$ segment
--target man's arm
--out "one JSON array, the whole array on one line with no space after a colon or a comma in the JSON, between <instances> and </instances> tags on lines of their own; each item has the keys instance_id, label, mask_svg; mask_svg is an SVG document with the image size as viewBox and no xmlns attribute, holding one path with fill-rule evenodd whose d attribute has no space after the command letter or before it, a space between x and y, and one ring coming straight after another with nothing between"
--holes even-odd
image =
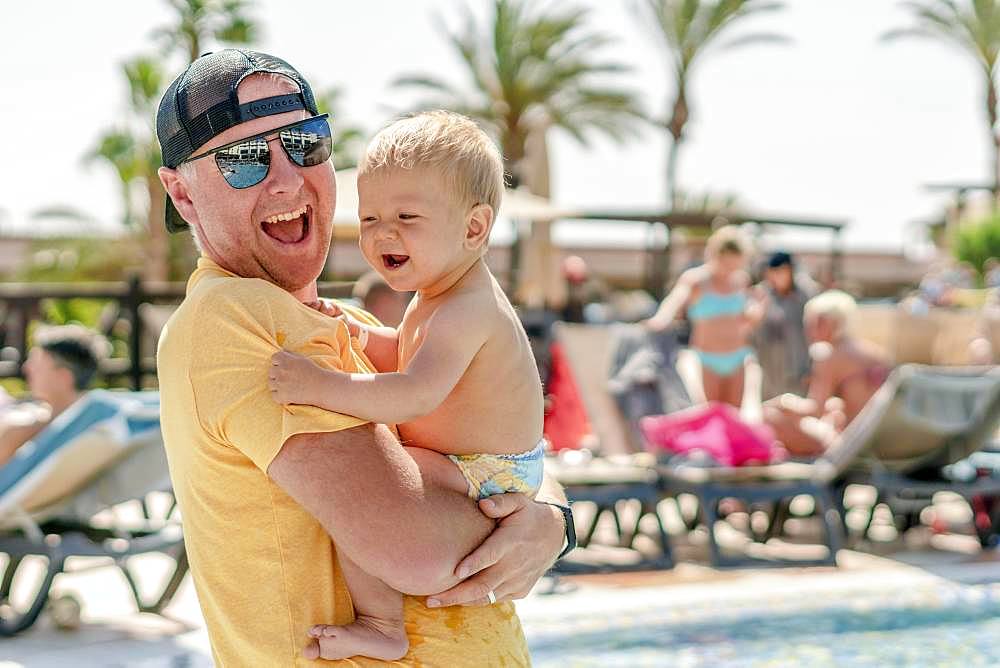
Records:
<instances>
[{"instance_id":1,"label":"man's arm","mask_svg":"<svg viewBox=\"0 0 1000 668\"><path fill-rule=\"evenodd\" d=\"M37 424L35 425L11 427L3 430L0 434L0 466L5 465L14 455L19 448L36 435L44 428L45 424Z\"/></svg>"},{"instance_id":2,"label":"man's arm","mask_svg":"<svg viewBox=\"0 0 1000 668\"><path fill-rule=\"evenodd\" d=\"M523 598L550 568L563 548L566 526L562 512L548 503L567 505L566 497L560 485L546 475L534 502L525 495L513 493L496 495L480 501L479 505L484 514L498 521L497 527L487 540L457 566L456 575L466 579L450 589L426 599L430 608L457 605L484 605L488 603L488 592L492 591L497 600L510 600Z\"/></svg>"},{"instance_id":3,"label":"man's arm","mask_svg":"<svg viewBox=\"0 0 1000 668\"><path fill-rule=\"evenodd\" d=\"M460 581L455 574L457 564L488 536L494 522L483 515L466 495L425 484L415 463L404 451L386 427L379 425L364 425L356 428L330 433L300 434L289 438L269 466L267 473L281 488L319 520L341 549L368 572L400 591L412 594L431 594L453 586Z\"/></svg>"}]
</instances>

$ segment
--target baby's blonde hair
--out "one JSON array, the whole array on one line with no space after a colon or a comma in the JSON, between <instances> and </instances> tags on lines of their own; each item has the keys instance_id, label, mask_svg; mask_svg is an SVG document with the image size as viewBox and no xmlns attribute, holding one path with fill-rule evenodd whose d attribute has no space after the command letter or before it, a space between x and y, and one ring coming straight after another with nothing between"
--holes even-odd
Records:
<instances>
[{"instance_id":1,"label":"baby's blonde hair","mask_svg":"<svg viewBox=\"0 0 1000 668\"><path fill-rule=\"evenodd\" d=\"M431 167L440 170L455 190L454 194L459 201L467 205L488 204L496 217L504 190L504 170L502 157L496 146L483 130L470 119L460 114L442 110L417 113L397 120L378 133L369 144L358 168L359 177L388 168L413 169L419 167Z\"/></svg>"},{"instance_id":2,"label":"baby's blonde hair","mask_svg":"<svg viewBox=\"0 0 1000 668\"><path fill-rule=\"evenodd\" d=\"M846 329L850 318L857 308L856 302L852 296L840 290L829 290L809 300L804 307L804 314L807 319L822 317L831 321L836 325L836 333L841 335Z\"/></svg>"}]
</instances>

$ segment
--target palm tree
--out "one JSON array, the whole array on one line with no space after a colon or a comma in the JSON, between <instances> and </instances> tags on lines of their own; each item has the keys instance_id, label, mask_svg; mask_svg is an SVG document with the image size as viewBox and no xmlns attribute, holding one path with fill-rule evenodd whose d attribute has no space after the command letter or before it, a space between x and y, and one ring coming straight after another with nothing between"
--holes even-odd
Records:
<instances>
[{"instance_id":1,"label":"palm tree","mask_svg":"<svg viewBox=\"0 0 1000 668\"><path fill-rule=\"evenodd\" d=\"M85 157L86 162L104 161L112 167L120 181L125 225L134 228L138 227L140 218L136 212L142 208L142 200L146 201L146 221L147 257L144 266L146 280L167 280L169 273L169 245L163 223L165 195L156 170L161 165L159 147L153 126L156 107L165 83L165 74L157 59L150 57L138 57L126 63L122 68L129 87L129 105L134 118L106 131L100 136L96 145Z\"/></svg>"},{"instance_id":2,"label":"palm tree","mask_svg":"<svg viewBox=\"0 0 1000 668\"><path fill-rule=\"evenodd\" d=\"M125 63L123 72L128 83L130 118L103 133L85 159L89 161L101 160L110 165L120 181L126 226L136 227L141 216L146 222L147 257L144 266L145 280L161 281L169 279L171 245L163 225L165 199L166 195L157 175L161 160L154 124L156 108L168 80L159 57L141 56ZM164 57L179 53L189 63L198 57L207 44L214 40L226 44L245 44L258 36L256 26L246 13L249 4L244 0L167 0L175 14L175 24L154 29L153 35L164 43ZM138 214L144 200L147 204L144 217Z\"/></svg>"},{"instance_id":3,"label":"palm tree","mask_svg":"<svg viewBox=\"0 0 1000 668\"><path fill-rule=\"evenodd\" d=\"M333 87L315 95L318 111L330 114L330 123L333 136L332 159L334 167L338 170L355 167L365 146L364 142L366 135L364 130L343 120L340 112L343 90L337 87Z\"/></svg>"},{"instance_id":4,"label":"palm tree","mask_svg":"<svg viewBox=\"0 0 1000 668\"><path fill-rule=\"evenodd\" d=\"M668 204L675 209L679 202L677 187L677 166L679 150L685 137L685 129L691 115L691 109L687 95L694 66L703 59L706 53L755 43L788 41L784 37L772 33L760 32L742 35L723 43L719 39L732 31L732 26L749 17L781 9L784 3L759 0L640 0L635 7L636 16L644 26L652 26L655 39L665 50L671 62L671 72L674 82L673 96L669 103L670 117L656 122L669 133L672 139L667 159L666 183Z\"/></svg>"},{"instance_id":5,"label":"palm tree","mask_svg":"<svg viewBox=\"0 0 1000 668\"><path fill-rule=\"evenodd\" d=\"M417 108L447 108L475 119L499 142L513 185L526 184L536 195L549 195L537 182L547 180L547 172L532 183L525 176L526 147L532 134L544 137L551 126L561 128L586 145L588 130L596 130L620 142L634 130L642 115L636 98L630 91L601 85L601 78L626 72L628 68L619 63L595 58L595 53L613 43L609 36L586 29L587 10L576 8L534 10L526 0L494 0L488 24L481 27L470 9L464 9L463 26L457 33L443 29L447 39L461 63L469 81L460 88L436 77L425 75L406 75L395 80L394 85L431 94L418 102Z\"/></svg>"},{"instance_id":6,"label":"palm tree","mask_svg":"<svg viewBox=\"0 0 1000 668\"><path fill-rule=\"evenodd\" d=\"M998 97L996 82L997 66L1000 59L1000 3L996 0L975 0L970 3L960 3L954 0L922 0L902 3L914 14L915 24L908 27L894 30L885 34L883 39L890 40L914 37L938 39L957 47L972 57L977 63L985 88L983 102L986 108L987 131L990 138L992 157L992 176L994 197L1000 198L1000 130L997 111Z\"/></svg>"},{"instance_id":7,"label":"palm tree","mask_svg":"<svg viewBox=\"0 0 1000 668\"><path fill-rule=\"evenodd\" d=\"M458 86L432 75L405 75L393 82L396 87L420 91L425 95L415 106L420 109L447 108L475 119L500 145L511 186L523 185L538 196L550 196L547 145L548 129L561 128L585 146L592 130L620 142L637 131L643 115L633 92L605 84L608 78L629 71L623 64L605 58L600 53L613 43L611 36L587 28L588 11L573 7L534 4L526 0L494 0L485 26L466 7L459 30L450 32L439 18L443 33L463 68L466 81ZM558 285L549 277L550 234L548 221L533 222L530 243L523 246L527 257L519 261L531 278L522 282L526 292L518 297L531 305L558 298Z\"/></svg>"},{"instance_id":8,"label":"palm tree","mask_svg":"<svg viewBox=\"0 0 1000 668\"><path fill-rule=\"evenodd\" d=\"M182 52L189 63L197 59L204 51L207 44L213 41L223 44L244 45L256 42L259 38L259 29L253 19L247 13L251 3L246 0L166 0L175 13L176 21L174 25L159 27L153 31L152 36L162 43L164 52L168 54Z\"/></svg>"}]
</instances>

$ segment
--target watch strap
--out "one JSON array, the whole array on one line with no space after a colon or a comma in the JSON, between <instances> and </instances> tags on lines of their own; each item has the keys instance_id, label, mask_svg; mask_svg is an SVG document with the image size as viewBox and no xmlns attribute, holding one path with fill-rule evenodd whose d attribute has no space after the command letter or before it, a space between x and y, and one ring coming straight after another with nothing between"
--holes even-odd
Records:
<instances>
[{"instance_id":1,"label":"watch strap","mask_svg":"<svg viewBox=\"0 0 1000 668\"><path fill-rule=\"evenodd\" d=\"M560 560L577 547L577 536L572 511L570 507L555 503L542 501L541 503L552 506L560 510L563 515L565 526L565 538L566 544L564 548L557 557L556 561Z\"/></svg>"}]
</instances>

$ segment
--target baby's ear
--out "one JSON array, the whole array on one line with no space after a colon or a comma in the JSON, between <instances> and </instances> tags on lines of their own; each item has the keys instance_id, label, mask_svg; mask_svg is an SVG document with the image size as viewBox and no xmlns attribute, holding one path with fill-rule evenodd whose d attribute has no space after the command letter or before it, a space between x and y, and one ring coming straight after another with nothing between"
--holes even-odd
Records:
<instances>
[{"instance_id":1,"label":"baby's ear","mask_svg":"<svg viewBox=\"0 0 1000 668\"><path fill-rule=\"evenodd\" d=\"M484 204L477 204L472 209L467 219L465 246L468 250L474 251L484 248L487 244L494 221L494 212L491 206Z\"/></svg>"}]
</instances>

